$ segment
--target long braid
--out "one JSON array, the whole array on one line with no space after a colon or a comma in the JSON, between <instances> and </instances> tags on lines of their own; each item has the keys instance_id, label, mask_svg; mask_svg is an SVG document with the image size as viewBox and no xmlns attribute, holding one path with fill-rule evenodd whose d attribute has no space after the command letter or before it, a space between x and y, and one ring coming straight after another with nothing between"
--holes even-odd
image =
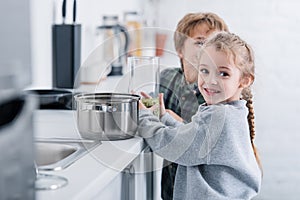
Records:
<instances>
[{"instance_id":1,"label":"long braid","mask_svg":"<svg viewBox=\"0 0 300 200\"><path fill-rule=\"evenodd\" d=\"M248 87L249 88L245 88L242 93L242 98L247 101L246 105L249 111L247 116L249 127L250 137L251 143L254 153L256 160L261 170L262 173L263 171L262 165L261 163L257 148L256 147L254 143L255 135L255 121L253 103L252 97L253 98L250 88Z\"/></svg>"}]
</instances>

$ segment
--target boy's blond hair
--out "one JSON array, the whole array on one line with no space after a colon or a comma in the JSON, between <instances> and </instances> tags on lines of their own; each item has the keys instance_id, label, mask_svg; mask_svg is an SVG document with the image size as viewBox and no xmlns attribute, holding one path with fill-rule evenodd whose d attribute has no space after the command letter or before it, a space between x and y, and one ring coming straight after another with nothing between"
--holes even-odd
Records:
<instances>
[{"instance_id":1,"label":"boy's blond hair","mask_svg":"<svg viewBox=\"0 0 300 200\"><path fill-rule=\"evenodd\" d=\"M212 30L225 31L229 31L227 26L223 19L221 18L217 15L213 13L208 12L206 13L191 13L187 14L181 19L177 25L176 32L175 30L174 37L174 42L176 51L179 52L182 48L186 39L191 36L191 34L195 27L199 25L204 23L208 25L208 27Z\"/></svg>"}]
</instances>

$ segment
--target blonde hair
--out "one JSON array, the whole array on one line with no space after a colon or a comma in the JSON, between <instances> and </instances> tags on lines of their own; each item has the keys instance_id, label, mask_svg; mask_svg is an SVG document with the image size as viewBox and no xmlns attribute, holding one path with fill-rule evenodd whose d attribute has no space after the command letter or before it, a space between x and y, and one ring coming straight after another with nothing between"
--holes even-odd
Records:
<instances>
[{"instance_id":1,"label":"blonde hair","mask_svg":"<svg viewBox=\"0 0 300 200\"><path fill-rule=\"evenodd\" d=\"M251 78L253 84L255 76L254 54L252 48L244 41L238 36L232 33L224 32L220 32L212 35L203 46L203 49L208 46L212 46L216 48L217 51L221 51L226 53L229 58L233 60L235 64L241 71L241 78L247 77ZM250 86L243 89L241 98L247 101L246 105L248 108L249 112L247 117L249 126L251 144L258 164L262 172L262 165L259 156L258 152L254 144L255 132L254 110L253 105L253 97Z\"/></svg>"},{"instance_id":2,"label":"blonde hair","mask_svg":"<svg viewBox=\"0 0 300 200\"><path fill-rule=\"evenodd\" d=\"M224 20L217 15L213 13L207 12L209 13L191 13L187 14L178 22L176 30L174 34L174 42L176 51L179 52L182 48L186 39L191 36L193 30L199 25L204 23L207 24L210 29L210 30L227 31L228 31L228 28Z\"/></svg>"}]
</instances>

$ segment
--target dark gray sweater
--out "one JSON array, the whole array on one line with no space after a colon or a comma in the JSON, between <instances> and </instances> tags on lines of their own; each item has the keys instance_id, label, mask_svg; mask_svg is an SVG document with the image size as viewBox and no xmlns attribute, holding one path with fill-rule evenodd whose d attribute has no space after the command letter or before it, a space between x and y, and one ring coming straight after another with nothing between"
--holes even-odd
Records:
<instances>
[{"instance_id":1,"label":"dark gray sweater","mask_svg":"<svg viewBox=\"0 0 300 200\"><path fill-rule=\"evenodd\" d=\"M140 122L138 130L139 134L143 137L155 153L168 160L178 163L178 167L175 180L175 185L173 199L178 200L193 200L197 199L210 200L244 200L253 198L259 191L261 184L261 172L256 161L251 144L247 119L248 110L243 100L223 104L211 105L210 106L200 105L198 111L192 118L192 122L187 124L180 123L173 119L169 114L165 114L161 119L162 123L148 110L140 110Z\"/></svg>"}]
</instances>

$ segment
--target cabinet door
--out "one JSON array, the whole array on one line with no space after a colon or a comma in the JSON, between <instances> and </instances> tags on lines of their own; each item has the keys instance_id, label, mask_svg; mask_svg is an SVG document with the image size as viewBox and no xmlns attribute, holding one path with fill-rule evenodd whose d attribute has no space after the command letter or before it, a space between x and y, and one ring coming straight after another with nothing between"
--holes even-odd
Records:
<instances>
[{"instance_id":1,"label":"cabinet door","mask_svg":"<svg viewBox=\"0 0 300 200\"><path fill-rule=\"evenodd\" d=\"M115 179L114 178L110 184L109 184L92 199L95 199L112 200L122 200L122 187L121 189L122 183L122 173L120 173Z\"/></svg>"},{"instance_id":2,"label":"cabinet door","mask_svg":"<svg viewBox=\"0 0 300 200\"><path fill-rule=\"evenodd\" d=\"M146 147L135 160L131 163L132 167L130 167L132 173L133 171L134 177L134 191L133 189L129 190L134 194L134 199L138 200L141 199L154 199L154 190L153 183L154 185L153 178L153 169L154 171L153 164L153 152L151 152L150 148ZM132 182L131 185L133 185Z\"/></svg>"},{"instance_id":3,"label":"cabinet door","mask_svg":"<svg viewBox=\"0 0 300 200\"><path fill-rule=\"evenodd\" d=\"M154 199L153 175L154 175L153 170L153 153L151 152L149 147L146 147L135 160L134 160L126 167L124 169L116 178L101 191L98 193L95 199L104 199L125 200L135 200Z\"/></svg>"}]
</instances>

